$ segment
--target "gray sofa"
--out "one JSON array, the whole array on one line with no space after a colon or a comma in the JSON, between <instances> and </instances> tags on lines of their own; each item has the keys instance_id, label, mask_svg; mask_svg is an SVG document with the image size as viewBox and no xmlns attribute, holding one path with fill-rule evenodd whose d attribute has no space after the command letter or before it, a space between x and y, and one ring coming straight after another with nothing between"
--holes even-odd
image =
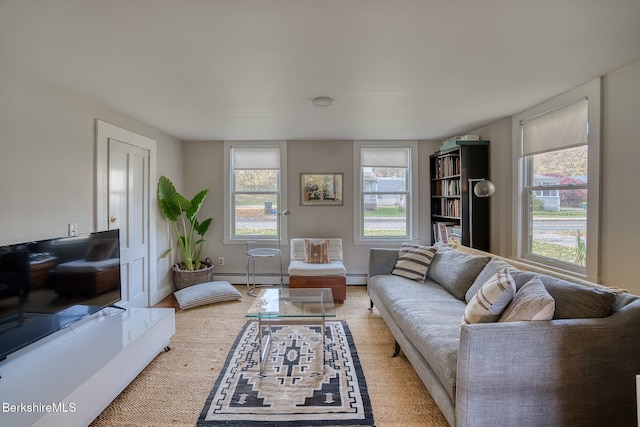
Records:
<instances>
[{"instance_id":1,"label":"gray sofa","mask_svg":"<svg viewBox=\"0 0 640 427\"><path fill-rule=\"evenodd\" d=\"M544 271L532 271L529 267L479 251L443 247L435 254L425 281L419 282L391 274L398 257L398 249L370 249L368 291L371 301L385 321L399 346L452 426L628 426L637 424L636 411L635 375L640 373L640 297ZM509 267L517 289L537 274L555 301L555 314L552 320L461 324L466 305L482 284L498 269Z\"/></svg>"}]
</instances>

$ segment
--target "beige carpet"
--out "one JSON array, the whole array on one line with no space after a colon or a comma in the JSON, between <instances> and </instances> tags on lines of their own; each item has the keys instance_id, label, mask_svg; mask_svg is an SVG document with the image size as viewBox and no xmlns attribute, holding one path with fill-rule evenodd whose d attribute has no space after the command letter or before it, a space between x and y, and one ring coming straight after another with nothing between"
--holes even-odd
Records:
<instances>
[{"instance_id":1,"label":"beige carpet","mask_svg":"<svg viewBox=\"0 0 640 427\"><path fill-rule=\"evenodd\" d=\"M176 333L170 341L171 351L159 355L112 403L91 425L92 427L139 426L194 426L237 334L246 321L244 315L254 298L246 295L245 286L237 286L243 295L243 300L196 308L191 310L178 310L176 314ZM417 375L405 357L390 358L394 348L393 338L376 309L369 311L369 300L364 286L348 286L346 303L337 305L337 319L346 319L352 333L365 376L372 405L376 427L448 426L444 418Z\"/></svg>"}]
</instances>

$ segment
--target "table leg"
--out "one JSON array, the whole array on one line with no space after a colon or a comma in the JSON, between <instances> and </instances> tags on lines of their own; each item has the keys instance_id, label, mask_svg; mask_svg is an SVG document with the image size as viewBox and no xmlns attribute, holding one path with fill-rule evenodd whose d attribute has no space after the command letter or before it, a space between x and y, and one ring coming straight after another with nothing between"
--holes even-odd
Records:
<instances>
[{"instance_id":1,"label":"table leg","mask_svg":"<svg viewBox=\"0 0 640 427\"><path fill-rule=\"evenodd\" d=\"M256 287L255 264L255 258L251 257L247 257L246 264L246 268L247 290L247 294L250 296L256 296Z\"/></svg>"},{"instance_id":2,"label":"table leg","mask_svg":"<svg viewBox=\"0 0 640 427\"><path fill-rule=\"evenodd\" d=\"M272 333L271 324L269 321L267 324L269 329L268 334L266 341L263 337L263 332L261 319L258 320L259 326L258 324L259 330L258 332L259 336L260 358L260 373L263 374L264 372L264 365L269 350ZM263 340L264 341L264 348L263 345Z\"/></svg>"},{"instance_id":3,"label":"table leg","mask_svg":"<svg viewBox=\"0 0 640 427\"><path fill-rule=\"evenodd\" d=\"M260 371L262 371L263 353L263 348L262 343L263 339L262 332L262 325L261 318L259 318L258 321L258 338L259 342L260 360Z\"/></svg>"},{"instance_id":4,"label":"table leg","mask_svg":"<svg viewBox=\"0 0 640 427\"><path fill-rule=\"evenodd\" d=\"M322 321L322 325L321 329L322 337L322 365L323 373L326 373L326 350L325 329L325 319L323 316Z\"/></svg>"}]
</instances>

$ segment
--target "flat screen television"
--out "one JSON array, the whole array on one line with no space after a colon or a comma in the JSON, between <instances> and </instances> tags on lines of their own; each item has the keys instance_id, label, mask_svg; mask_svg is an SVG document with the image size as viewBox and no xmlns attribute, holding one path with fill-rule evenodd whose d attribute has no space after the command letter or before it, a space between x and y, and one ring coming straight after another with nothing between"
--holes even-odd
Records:
<instances>
[{"instance_id":1,"label":"flat screen television","mask_svg":"<svg viewBox=\"0 0 640 427\"><path fill-rule=\"evenodd\" d=\"M101 232L0 246L0 362L9 355L41 339L121 300L120 253L119 230L111 230Z\"/></svg>"}]
</instances>

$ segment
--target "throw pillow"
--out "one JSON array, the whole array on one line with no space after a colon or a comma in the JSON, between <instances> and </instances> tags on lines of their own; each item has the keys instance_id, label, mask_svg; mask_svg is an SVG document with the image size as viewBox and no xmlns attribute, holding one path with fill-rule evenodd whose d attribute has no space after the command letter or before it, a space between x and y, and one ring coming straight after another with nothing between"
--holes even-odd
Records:
<instances>
[{"instance_id":1,"label":"throw pillow","mask_svg":"<svg viewBox=\"0 0 640 427\"><path fill-rule=\"evenodd\" d=\"M465 301L468 303L489 278L490 278L500 270L506 268L514 268L506 262L496 258L492 258L486 266L482 270L466 293L465 297ZM511 271L512 276L513 278L513 272ZM516 285L517 288L517 282Z\"/></svg>"},{"instance_id":2,"label":"throw pillow","mask_svg":"<svg viewBox=\"0 0 640 427\"><path fill-rule=\"evenodd\" d=\"M466 306L463 318L462 324L481 323L488 323L497 321L501 314L513 299L515 292L515 283L509 272L506 268L501 270L494 275L487 281Z\"/></svg>"},{"instance_id":3,"label":"throw pillow","mask_svg":"<svg viewBox=\"0 0 640 427\"><path fill-rule=\"evenodd\" d=\"M466 293L482 270L491 258L488 256L484 256L467 254L454 249L444 250L439 249L433 259L428 271L428 278L435 281L457 298L464 301Z\"/></svg>"},{"instance_id":4,"label":"throw pillow","mask_svg":"<svg viewBox=\"0 0 640 427\"><path fill-rule=\"evenodd\" d=\"M428 270L434 256L437 250L436 248L412 244L403 244L399 251L399 255L394 268L391 274L418 281L424 281Z\"/></svg>"},{"instance_id":5,"label":"throw pillow","mask_svg":"<svg viewBox=\"0 0 640 427\"><path fill-rule=\"evenodd\" d=\"M236 300L241 299L241 293L227 281L213 281L186 287L173 293L176 298L181 309L188 309L208 304Z\"/></svg>"},{"instance_id":6,"label":"throw pillow","mask_svg":"<svg viewBox=\"0 0 640 427\"><path fill-rule=\"evenodd\" d=\"M304 242L305 252L305 263L330 263L329 254L329 240L324 240L316 244L306 238Z\"/></svg>"},{"instance_id":7,"label":"throw pillow","mask_svg":"<svg viewBox=\"0 0 640 427\"><path fill-rule=\"evenodd\" d=\"M536 320L552 320L555 308L555 301L545 288L539 277L534 277L517 291L513 299L499 318L499 322L533 321Z\"/></svg>"}]
</instances>

